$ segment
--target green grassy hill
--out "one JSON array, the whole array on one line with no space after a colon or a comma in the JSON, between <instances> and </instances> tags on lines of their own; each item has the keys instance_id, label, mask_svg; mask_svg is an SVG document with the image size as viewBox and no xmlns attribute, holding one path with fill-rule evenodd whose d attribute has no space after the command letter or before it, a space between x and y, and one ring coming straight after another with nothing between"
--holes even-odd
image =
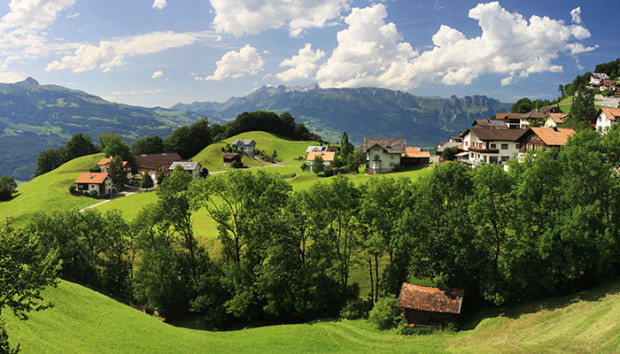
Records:
<instances>
[{"instance_id":1,"label":"green grassy hill","mask_svg":"<svg viewBox=\"0 0 620 354\"><path fill-rule=\"evenodd\" d=\"M81 286L63 281L58 288L47 289L44 296L55 304L53 309L33 313L28 321L20 321L11 315L6 316L7 328L12 344L20 343L24 353L54 352L245 352L319 352L380 350L394 352L410 351L421 352L595 352L614 352L620 345L620 282L616 281L595 289L572 296L507 308L489 313L482 313L465 326L470 328L457 333L440 332L429 335L405 337L390 331L378 331L366 320L313 322L304 324L280 325L222 332L213 332L174 327Z\"/></svg>"},{"instance_id":2,"label":"green grassy hill","mask_svg":"<svg viewBox=\"0 0 620 354\"><path fill-rule=\"evenodd\" d=\"M35 213L48 211L58 209L66 210L82 208L100 201L92 198L83 196L70 194L68 188L72 185L74 180L83 172L88 172L89 169L96 166L97 162L105 155L102 154L95 154L77 158L66 163L54 170L37 177L21 186L14 198L8 201L0 202L0 218L11 217L15 226L19 226L25 224Z\"/></svg>"},{"instance_id":3,"label":"green grassy hill","mask_svg":"<svg viewBox=\"0 0 620 354\"><path fill-rule=\"evenodd\" d=\"M235 139L253 139L256 143L256 148L269 154L276 150L278 156L276 160L281 161L290 160L305 155L305 151L308 145L316 145L316 142L306 141L295 141L271 133L259 131L240 133L221 142L215 143L208 146L190 160L200 162L201 166L206 166L209 171L228 170L232 168L223 165L222 157L225 153L220 150L227 144L231 144ZM251 167L266 166L265 164L243 155L242 161L245 166Z\"/></svg>"}]
</instances>

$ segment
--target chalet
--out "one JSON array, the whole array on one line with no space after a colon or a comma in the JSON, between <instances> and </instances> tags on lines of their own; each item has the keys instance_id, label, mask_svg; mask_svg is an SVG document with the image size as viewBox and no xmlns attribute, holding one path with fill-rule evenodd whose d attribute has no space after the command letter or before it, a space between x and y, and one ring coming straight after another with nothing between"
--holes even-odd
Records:
<instances>
[{"instance_id":1,"label":"chalet","mask_svg":"<svg viewBox=\"0 0 620 354\"><path fill-rule=\"evenodd\" d=\"M233 141L232 146L236 148L237 150L242 151L246 154L250 156L254 156L255 154L256 143L254 140L250 139L237 139Z\"/></svg>"},{"instance_id":2,"label":"chalet","mask_svg":"<svg viewBox=\"0 0 620 354\"><path fill-rule=\"evenodd\" d=\"M529 112L524 114L522 114L519 118L519 126L521 129L525 129L529 127L531 123L537 123L538 125L542 125L546 116L545 114L537 110L533 110Z\"/></svg>"},{"instance_id":3,"label":"chalet","mask_svg":"<svg viewBox=\"0 0 620 354\"><path fill-rule=\"evenodd\" d=\"M547 128L559 127L563 125L564 124L564 120L568 115L564 113L547 113L543 126Z\"/></svg>"},{"instance_id":4,"label":"chalet","mask_svg":"<svg viewBox=\"0 0 620 354\"><path fill-rule=\"evenodd\" d=\"M546 128L544 127L535 127L527 130L519 140L521 146L520 153L531 151L535 152L540 151L548 151L552 149L556 150L565 145L568 140L575 132L573 129L569 129L553 127Z\"/></svg>"},{"instance_id":5,"label":"chalet","mask_svg":"<svg viewBox=\"0 0 620 354\"><path fill-rule=\"evenodd\" d=\"M407 283L403 283L397 303L397 307L401 308L403 312L403 318L409 327L420 327L441 328L448 322L455 321L458 315L461 311L464 290L454 289L449 289L445 291L432 287L419 286Z\"/></svg>"},{"instance_id":6,"label":"chalet","mask_svg":"<svg viewBox=\"0 0 620 354\"><path fill-rule=\"evenodd\" d=\"M464 139L460 136L450 136L448 142L454 142L461 143L463 140Z\"/></svg>"},{"instance_id":7,"label":"chalet","mask_svg":"<svg viewBox=\"0 0 620 354\"><path fill-rule=\"evenodd\" d=\"M155 182L158 175L170 176L170 165L176 161L185 161L176 153L163 153L159 154L148 154L134 155L137 167L139 173L148 173Z\"/></svg>"},{"instance_id":8,"label":"chalet","mask_svg":"<svg viewBox=\"0 0 620 354\"><path fill-rule=\"evenodd\" d=\"M495 119L496 120L502 120L506 125L509 129L518 129L520 128L521 120L522 113L497 113Z\"/></svg>"},{"instance_id":9,"label":"chalet","mask_svg":"<svg viewBox=\"0 0 620 354\"><path fill-rule=\"evenodd\" d=\"M235 153L226 153L223 157L223 164L226 166L231 166L234 161L239 161L237 162L241 163L241 157L239 154Z\"/></svg>"},{"instance_id":10,"label":"chalet","mask_svg":"<svg viewBox=\"0 0 620 354\"><path fill-rule=\"evenodd\" d=\"M597 73L595 72L590 75L589 87L596 87L600 86L603 81L609 79L608 75L604 73Z\"/></svg>"},{"instance_id":11,"label":"chalet","mask_svg":"<svg viewBox=\"0 0 620 354\"><path fill-rule=\"evenodd\" d=\"M102 158L98 163L97 165L99 168L101 172L109 172L109 169L110 163L112 159L110 158ZM133 177L132 170L132 165L127 161L122 161L123 165L123 168L127 174L127 178L130 182L131 181Z\"/></svg>"},{"instance_id":12,"label":"chalet","mask_svg":"<svg viewBox=\"0 0 620 354\"><path fill-rule=\"evenodd\" d=\"M172 162L169 168L171 171L175 169L177 167L175 166L180 166L191 175L193 179L195 179L199 177L201 173L201 166L198 162L180 161L174 161L176 162Z\"/></svg>"},{"instance_id":13,"label":"chalet","mask_svg":"<svg viewBox=\"0 0 620 354\"><path fill-rule=\"evenodd\" d=\"M521 146L518 139L524 134L525 130L519 129L494 129L478 127L472 127L464 132L464 141L462 147L463 152L458 154L460 161L466 162L474 166L489 163L498 163L503 164L511 158L517 157Z\"/></svg>"},{"instance_id":14,"label":"chalet","mask_svg":"<svg viewBox=\"0 0 620 354\"><path fill-rule=\"evenodd\" d=\"M422 164L426 164L430 163L430 151L423 151L418 147L406 147L406 152L402 155L401 159L401 163L406 166L410 166Z\"/></svg>"},{"instance_id":15,"label":"chalet","mask_svg":"<svg viewBox=\"0 0 620 354\"><path fill-rule=\"evenodd\" d=\"M476 126L480 127L498 129L507 129L508 125L503 121L505 120L500 120L494 119L496 120L488 119L476 119L472 125L472 126ZM462 136L460 140L461 142L462 140Z\"/></svg>"},{"instance_id":16,"label":"chalet","mask_svg":"<svg viewBox=\"0 0 620 354\"><path fill-rule=\"evenodd\" d=\"M603 80L600 85L599 90L599 91L603 91L607 90L616 91L617 86L617 82L614 80Z\"/></svg>"},{"instance_id":17,"label":"chalet","mask_svg":"<svg viewBox=\"0 0 620 354\"><path fill-rule=\"evenodd\" d=\"M314 152L309 152L306 157L306 161L311 165L309 166L313 166L314 162L317 157L320 157L323 162L323 166L331 166L335 158L335 152L331 151L320 152L318 151L312 151Z\"/></svg>"},{"instance_id":18,"label":"chalet","mask_svg":"<svg viewBox=\"0 0 620 354\"><path fill-rule=\"evenodd\" d=\"M620 118L620 108L601 107L597 112L595 116L596 118L596 130L601 134L605 134L613 124L617 123Z\"/></svg>"},{"instance_id":19,"label":"chalet","mask_svg":"<svg viewBox=\"0 0 620 354\"><path fill-rule=\"evenodd\" d=\"M371 174L391 172L396 166L400 165L402 154L406 153L406 139L402 138L367 138L364 139L364 144L363 151L367 153L368 169L368 173Z\"/></svg>"},{"instance_id":20,"label":"chalet","mask_svg":"<svg viewBox=\"0 0 620 354\"><path fill-rule=\"evenodd\" d=\"M98 173L84 173L80 174L78 178L73 182L77 184L77 191L84 193L89 193L94 190L98 196L106 195L112 193L112 181L107 172L100 172Z\"/></svg>"}]
</instances>

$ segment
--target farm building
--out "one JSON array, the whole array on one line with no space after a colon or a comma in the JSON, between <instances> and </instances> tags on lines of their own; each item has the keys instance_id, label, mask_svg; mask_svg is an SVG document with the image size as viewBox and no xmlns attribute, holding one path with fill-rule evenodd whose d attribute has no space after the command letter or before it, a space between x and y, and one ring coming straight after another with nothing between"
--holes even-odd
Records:
<instances>
[{"instance_id":1,"label":"farm building","mask_svg":"<svg viewBox=\"0 0 620 354\"><path fill-rule=\"evenodd\" d=\"M226 153L223 157L223 164L226 166L231 166L234 161L239 161L237 162L241 163L241 157L239 154L233 153Z\"/></svg>"},{"instance_id":2,"label":"farm building","mask_svg":"<svg viewBox=\"0 0 620 354\"><path fill-rule=\"evenodd\" d=\"M399 297L396 305L403 310L403 317L408 326L419 327L441 328L448 322L455 321L461 309L464 291L456 289L451 289L444 291L437 288L414 285L407 283L403 283Z\"/></svg>"}]
</instances>

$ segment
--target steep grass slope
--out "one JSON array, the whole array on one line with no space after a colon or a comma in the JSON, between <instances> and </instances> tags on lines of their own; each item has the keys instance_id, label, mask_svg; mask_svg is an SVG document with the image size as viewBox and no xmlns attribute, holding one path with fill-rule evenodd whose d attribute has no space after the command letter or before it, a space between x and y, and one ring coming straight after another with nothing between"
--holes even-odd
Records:
<instances>
[{"instance_id":1,"label":"steep grass slope","mask_svg":"<svg viewBox=\"0 0 620 354\"><path fill-rule=\"evenodd\" d=\"M389 331L378 331L367 321L330 321L301 324L271 326L224 332L210 332L174 327L78 285L62 281L57 289L47 289L44 297L55 304L54 309L33 313L28 321L20 321L10 315L6 316L8 332L12 343L21 343L23 353L54 352L299 352L367 351L371 350L429 352L590 352L594 351L615 352L620 345L620 280L574 296L521 305L489 313L483 313L468 325L473 328L456 333L436 333L431 335L404 337Z\"/></svg>"},{"instance_id":2,"label":"steep grass slope","mask_svg":"<svg viewBox=\"0 0 620 354\"><path fill-rule=\"evenodd\" d=\"M8 201L0 202L0 218L11 217L14 225L18 226L23 225L36 213L59 209L66 210L75 209L79 209L98 202L99 200L83 196L70 194L68 188L72 185L74 180L83 172L88 172L90 168L95 167L97 163L104 155L102 154L95 154L77 158L66 163L54 170L37 177L20 187L15 197Z\"/></svg>"},{"instance_id":3,"label":"steep grass slope","mask_svg":"<svg viewBox=\"0 0 620 354\"><path fill-rule=\"evenodd\" d=\"M222 157L224 154L220 149L230 143L237 139L253 139L256 143L256 148L269 154L276 150L278 156L277 161L283 161L293 159L305 155L305 151L308 145L316 145L316 142L306 141L295 141L271 133L259 131L245 132L229 138L221 142L215 143L208 146L190 160L199 162L211 171L227 170L231 169L223 165ZM265 164L243 155L242 161L245 166L252 167L260 166Z\"/></svg>"}]
</instances>

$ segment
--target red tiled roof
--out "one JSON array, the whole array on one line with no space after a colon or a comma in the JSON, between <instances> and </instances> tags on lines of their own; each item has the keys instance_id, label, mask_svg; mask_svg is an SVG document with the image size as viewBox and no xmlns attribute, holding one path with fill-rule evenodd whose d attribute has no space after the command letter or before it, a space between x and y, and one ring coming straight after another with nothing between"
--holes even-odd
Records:
<instances>
[{"instance_id":1,"label":"red tiled roof","mask_svg":"<svg viewBox=\"0 0 620 354\"><path fill-rule=\"evenodd\" d=\"M606 114L607 119L611 120L615 120L618 118L620 118L620 108L613 108L605 107L601 107L600 110L601 111ZM597 116L599 115L598 113Z\"/></svg>"},{"instance_id":2,"label":"red tiled roof","mask_svg":"<svg viewBox=\"0 0 620 354\"><path fill-rule=\"evenodd\" d=\"M533 127L535 128L530 128L532 132L538 136L542 140L545 145L550 146L561 146L565 145L569 137L573 135L576 132L572 129L562 128L553 128Z\"/></svg>"},{"instance_id":3,"label":"red tiled roof","mask_svg":"<svg viewBox=\"0 0 620 354\"><path fill-rule=\"evenodd\" d=\"M562 124L565 117L567 117L567 114L565 113L547 113L548 116L552 118L553 121L557 124Z\"/></svg>"},{"instance_id":4,"label":"red tiled roof","mask_svg":"<svg viewBox=\"0 0 620 354\"><path fill-rule=\"evenodd\" d=\"M429 157L430 159L430 152L426 151L421 151L421 148L417 147L406 147L406 153L403 155L407 157L418 158L424 158Z\"/></svg>"},{"instance_id":5,"label":"red tiled roof","mask_svg":"<svg viewBox=\"0 0 620 354\"><path fill-rule=\"evenodd\" d=\"M460 314L464 291L465 290L451 289L444 291L437 288L414 285L407 283L403 283L396 307L416 310L434 312Z\"/></svg>"},{"instance_id":6,"label":"red tiled roof","mask_svg":"<svg viewBox=\"0 0 620 354\"><path fill-rule=\"evenodd\" d=\"M112 159L110 158L103 158L98 162L97 166L106 166L110 163ZM122 161L123 163L123 167L127 167L129 163L127 162L129 161Z\"/></svg>"},{"instance_id":7,"label":"red tiled roof","mask_svg":"<svg viewBox=\"0 0 620 354\"><path fill-rule=\"evenodd\" d=\"M100 184L103 183L108 176L108 173L83 173L79 175L79 177L73 182L76 183L96 184Z\"/></svg>"}]
</instances>

